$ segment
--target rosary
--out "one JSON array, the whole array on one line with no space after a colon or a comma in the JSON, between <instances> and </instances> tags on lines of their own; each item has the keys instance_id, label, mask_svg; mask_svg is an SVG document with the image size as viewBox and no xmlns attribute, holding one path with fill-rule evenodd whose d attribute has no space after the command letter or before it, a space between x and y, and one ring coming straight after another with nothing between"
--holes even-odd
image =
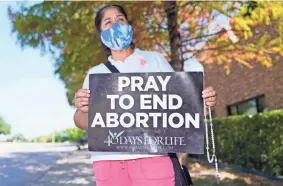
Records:
<instances>
[{"instance_id":1,"label":"rosary","mask_svg":"<svg viewBox=\"0 0 283 186\"><path fill-rule=\"evenodd\" d=\"M209 163L213 163L213 161L215 162L216 178L218 185L219 183L219 176L218 167L217 158L215 154L215 144L214 135L212 119L211 108L210 106L208 107L209 117L211 133L212 147L213 147L212 156L210 156L209 147L208 129L208 125L206 113L206 108L205 101L203 101L204 105L204 118L205 126L206 138L206 142L207 158Z\"/></svg>"}]
</instances>

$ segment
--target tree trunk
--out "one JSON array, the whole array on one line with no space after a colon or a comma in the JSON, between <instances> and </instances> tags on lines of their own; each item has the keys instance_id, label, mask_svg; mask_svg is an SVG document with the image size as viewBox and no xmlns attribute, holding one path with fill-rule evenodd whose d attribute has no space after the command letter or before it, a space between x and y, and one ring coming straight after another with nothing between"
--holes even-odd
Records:
<instances>
[{"instance_id":1,"label":"tree trunk","mask_svg":"<svg viewBox=\"0 0 283 186\"><path fill-rule=\"evenodd\" d=\"M182 54L181 43L181 36L179 30L178 19L178 13L176 1L166 1L164 2L165 12L166 12L169 36L169 39L171 51L171 64L175 71L183 71L184 62ZM178 154L179 160L182 165L184 165L188 166L188 162L189 162L187 153L180 153L182 154Z\"/></svg>"},{"instance_id":2,"label":"tree trunk","mask_svg":"<svg viewBox=\"0 0 283 186\"><path fill-rule=\"evenodd\" d=\"M175 71L183 71L183 67L184 63L182 54L181 45L181 36L179 31L179 27L177 19L178 17L178 13L176 1L165 1L164 4L166 14L167 18L168 29L169 35L169 39L171 51L171 64Z\"/></svg>"}]
</instances>

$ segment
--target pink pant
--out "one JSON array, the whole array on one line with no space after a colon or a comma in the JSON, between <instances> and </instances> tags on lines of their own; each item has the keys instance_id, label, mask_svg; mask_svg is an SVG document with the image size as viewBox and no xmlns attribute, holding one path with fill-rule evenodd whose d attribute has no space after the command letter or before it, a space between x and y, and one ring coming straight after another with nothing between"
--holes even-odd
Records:
<instances>
[{"instance_id":1,"label":"pink pant","mask_svg":"<svg viewBox=\"0 0 283 186\"><path fill-rule=\"evenodd\" d=\"M96 182L96 186L175 186L175 178L173 166L171 161L169 157L161 156L160 157L144 158L132 160L119 161L101 161L93 162L94 174Z\"/></svg>"}]
</instances>

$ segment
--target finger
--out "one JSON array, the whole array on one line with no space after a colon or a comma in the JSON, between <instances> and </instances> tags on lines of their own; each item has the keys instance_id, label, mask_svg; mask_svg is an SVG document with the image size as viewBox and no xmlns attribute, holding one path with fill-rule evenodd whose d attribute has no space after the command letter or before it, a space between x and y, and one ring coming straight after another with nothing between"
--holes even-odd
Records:
<instances>
[{"instance_id":1,"label":"finger","mask_svg":"<svg viewBox=\"0 0 283 186\"><path fill-rule=\"evenodd\" d=\"M211 87L209 87L204 90L202 92L203 95L208 93L212 91L213 91L215 90Z\"/></svg>"},{"instance_id":2,"label":"finger","mask_svg":"<svg viewBox=\"0 0 283 186\"><path fill-rule=\"evenodd\" d=\"M90 93L90 90L88 89L80 89L86 93Z\"/></svg>"},{"instance_id":3,"label":"finger","mask_svg":"<svg viewBox=\"0 0 283 186\"><path fill-rule=\"evenodd\" d=\"M80 110L85 113L88 112L88 106L83 106L85 107L81 107Z\"/></svg>"},{"instance_id":4,"label":"finger","mask_svg":"<svg viewBox=\"0 0 283 186\"><path fill-rule=\"evenodd\" d=\"M212 91L208 92L204 94L203 93L203 98L214 97L216 97L216 91Z\"/></svg>"},{"instance_id":5,"label":"finger","mask_svg":"<svg viewBox=\"0 0 283 186\"><path fill-rule=\"evenodd\" d=\"M79 93L90 93L90 90L88 89L80 89L76 92Z\"/></svg>"},{"instance_id":6,"label":"finger","mask_svg":"<svg viewBox=\"0 0 283 186\"><path fill-rule=\"evenodd\" d=\"M83 97L84 98L90 97L90 94L85 92L86 91L78 91L76 94L76 99L79 98Z\"/></svg>"},{"instance_id":7,"label":"finger","mask_svg":"<svg viewBox=\"0 0 283 186\"><path fill-rule=\"evenodd\" d=\"M88 106L89 102L79 102L78 104L79 108L86 106Z\"/></svg>"},{"instance_id":8,"label":"finger","mask_svg":"<svg viewBox=\"0 0 283 186\"><path fill-rule=\"evenodd\" d=\"M80 100L76 100L75 105L76 108L79 108L83 106L88 105L89 101L88 100L86 101ZM77 99L81 99L83 98L79 98Z\"/></svg>"},{"instance_id":9,"label":"finger","mask_svg":"<svg viewBox=\"0 0 283 186\"><path fill-rule=\"evenodd\" d=\"M214 90L211 86L210 86L206 88L201 92L204 94L206 93Z\"/></svg>"},{"instance_id":10,"label":"finger","mask_svg":"<svg viewBox=\"0 0 283 186\"><path fill-rule=\"evenodd\" d=\"M79 97L81 98L77 98L76 101L79 102L89 102L89 98L83 97Z\"/></svg>"},{"instance_id":11,"label":"finger","mask_svg":"<svg viewBox=\"0 0 283 186\"><path fill-rule=\"evenodd\" d=\"M215 96L213 97L209 97L204 100L207 102L212 102L216 101L216 97Z\"/></svg>"}]
</instances>

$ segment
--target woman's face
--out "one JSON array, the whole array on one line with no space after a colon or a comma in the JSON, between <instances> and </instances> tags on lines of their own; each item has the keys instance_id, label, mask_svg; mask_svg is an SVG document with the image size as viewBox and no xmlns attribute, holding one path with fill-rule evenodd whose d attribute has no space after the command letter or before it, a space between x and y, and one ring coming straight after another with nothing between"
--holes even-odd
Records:
<instances>
[{"instance_id":1,"label":"woman's face","mask_svg":"<svg viewBox=\"0 0 283 186\"><path fill-rule=\"evenodd\" d=\"M111 28L112 24L119 21L122 24L126 24L127 22L126 17L120 12L119 11L117 8L113 7L114 8L109 8L104 11L104 14L102 18L101 25L101 32L103 31Z\"/></svg>"}]
</instances>

